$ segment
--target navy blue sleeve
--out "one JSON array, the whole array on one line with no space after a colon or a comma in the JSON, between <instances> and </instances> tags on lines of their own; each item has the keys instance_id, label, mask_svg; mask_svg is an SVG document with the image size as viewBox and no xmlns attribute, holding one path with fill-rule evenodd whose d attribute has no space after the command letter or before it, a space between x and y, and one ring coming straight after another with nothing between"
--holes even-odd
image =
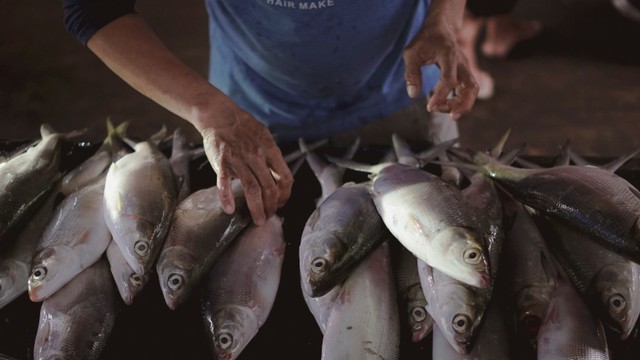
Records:
<instances>
[{"instance_id":1,"label":"navy blue sleeve","mask_svg":"<svg viewBox=\"0 0 640 360\"><path fill-rule=\"evenodd\" d=\"M90 38L101 28L116 19L127 14L135 13L134 6L136 0L61 0L64 12L64 24L68 31L73 35L85 46Z\"/></svg>"}]
</instances>

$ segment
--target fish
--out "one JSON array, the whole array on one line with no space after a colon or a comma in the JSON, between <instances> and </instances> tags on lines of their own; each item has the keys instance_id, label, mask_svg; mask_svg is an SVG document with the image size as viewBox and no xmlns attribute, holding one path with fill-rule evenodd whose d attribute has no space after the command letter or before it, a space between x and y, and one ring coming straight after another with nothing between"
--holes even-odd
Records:
<instances>
[{"instance_id":1,"label":"fish","mask_svg":"<svg viewBox=\"0 0 640 360\"><path fill-rule=\"evenodd\" d=\"M420 281L417 265L417 261L416 257L403 247L400 247L400 252L394 273L400 307L404 309L411 334L411 339L414 343L422 340L432 332L434 324L434 320L427 311L427 302Z\"/></svg>"},{"instance_id":2,"label":"fish","mask_svg":"<svg viewBox=\"0 0 640 360\"><path fill-rule=\"evenodd\" d=\"M368 184L346 183L330 194L314 211L309 217L302 232L299 250L299 257L300 273L303 280L303 290L312 297L317 297L325 294L344 279L358 262L390 236L371 198Z\"/></svg>"},{"instance_id":3,"label":"fish","mask_svg":"<svg viewBox=\"0 0 640 360\"><path fill-rule=\"evenodd\" d=\"M204 155L204 147L191 147L187 142L186 134L183 128L178 127L174 131L172 140L171 155L169 159L172 168L177 181L180 185L180 189L178 194L177 201L179 203L191 193L190 176L190 162L199 157Z\"/></svg>"},{"instance_id":4,"label":"fish","mask_svg":"<svg viewBox=\"0 0 640 360\"><path fill-rule=\"evenodd\" d=\"M232 360L237 358L267 320L277 295L285 252L285 245L282 228L282 219L275 214L259 227L251 223L228 248L208 273L202 299L203 319L214 359Z\"/></svg>"},{"instance_id":5,"label":"fish","mask_svg":"<svg viewBox=\"0 0 640 360\"><path fill-rule=\"evenodd\" d=\"M111 241L106 251L106 255L109 262L111 273L123 302L127 305L131 305L133 302L135 297L141 292L151 276L151 272L137 273L134 271L126 260L119 247L114 241Z\"/></svg>"},{"instance_id":6,"label":"fish","mask_svg":"<svg viewBox=\"0 0 640 360\"><path fill-rule=\"evenodd\" d=\"M35 254L37 245L40 239L45 227L51 218L55 204L56 194L52 193L39 208L32 218L21 231L18 237L10 250L5 253L0 254L0 309L8 304L28 290L28 281L32 266L32 260Z\"/></svg>"},{"instance_id":7,"label":"fish","mask_svg":"<svg viewBox=\"0 0 640 360\"><path fill-rule=\"evenodd\" d=\"M107 172L104 188L104 219L112 235L132 269L139 274L151 270L164 242L177 203L178 187L169 159L159 150L151 140L136 143L133 152L126 154L111 164Z\"/></svg>"},{"instance_id":8,"label":"fish","mask_svg":"<svg viewBox=\"0 0 640 360\"><path fill-rule=\"evenodd\" d=\"M400 323L397 305L397 296L392 271L389 245L388 240L381 244L362 261L353 271L345 281L331 312L323 338L321 360L349 359L353 360L376 359L394 360L399 359L400 347Z\"/></svg>"},{"instance_id":9,"label":"fish","mask_svg":"<svg viewBox=\"0 0 640 360\"><path fill-rule=\"evenodd\" d=\"M38 326L33 348L34 352L34 359L80 359L87 360L98 359L109 338L116 320L118 310L117 295L108 267L107 261L104 257L80 273L62 288L50 297L43 301L41 306Z\"/></svg>"},{"instance_id":10,"label":"fish","mask_svg":"<svg viewBox=\"0 0 640 360\"><path fill-rule=\"evenodd\" d=\"M80 135L83 131L73 131L66 133L58 133L47 124L43 124L40 129L41 139L31 146L0 163L0 241L14 230L19 228L27 218L31 216L35 210L55 187L62 175L60 167L61 155L61 145L63 140L72 138Z\"/></svg>"},{"instance_id":11,"label":"fish","mask_svg":"<svg viewBox=\"0 0 640 360\"><path fill-rule=\"evenodd\" d=\"M564 224L590 238L607 248L635 262L640 262L640 192L625 179L607 170L589 166L556 166L538 169L524 169L502 164L482 153L476 152L474 162L485 175L496 181L518 201L534 209L541 214Z\"/></svg>"},{"instance_id":12,"label":"fish","mask_svg":"<svg viewBox=\"0 0 640 360\"><path fill-rule=\"evenodd\" d=\"M511 301L516 312L516 327L520 334L524 335L533 347L536 348L539 330L557 284L557 270L554 265L555 261L541 232L528 211L523 205L513 202L516 213L513 223L508 232L504 253L502 266L508 286Z\"/></svg>"},{"instance_id":13,"label":"fish","mask_svg":"<svg viewBox=\"0 0 640 360\"><path fill-rule=\"evenodd\" d=\"M377 209L387 228L399 242L419 259L448 275L472 286L483 288L489 287L491 282L488 256L482 232L476 225L480 215L478 210L472 207L464 197L460 189L446 182L436 175L416 167L399 163L383 163L371 166L332 158L333 162L351 169L370 173L371 194Z\"/></svg>"},{"instance_id":14,"label":"fish","mask_svg":"<svg viewBox=\"0 0 640 360\"><path fill-rule=\"evenodd\" d=\"M594 360L607 359L611 358L603 326L600 320L595 316L591 312L569 280L560 270L557 281L558 285L553 294L545 315L538 335L537 358L541 360L561 359L574 360L581 359Z\"/></svg>"},{"instance_id":15,"label":"fish","mask_svg":"<svg viewBox=\"0 0 640 360\"><path fill-rule=\"evenodd\" d=\"M219 258L224 251L238 235L251 221L239 180L232 181L232 189L237 207L236 211L232 214L225 213L220 202L218 187L214 186L196 191L191 194L180 203L175 210L166 239L160 252L156 266L156 270L165 302L170 309L175 309L189 297L194 287L198 286L202 278Z\"/></svg>"},{"instance_id":16,"label":"fish","mask_svg":"<svg viewBox=\"0 0 640 360\"><path fill-rule=\"evenodd\" d=\"M105 175L91 184L76 191L67 197L57 206L51 219L47 225L37 246L36 253L33 259L31 272L28 282L28 288L29 298L35 302L40 302L53 294L78 274L98 260L103 254L111 240L111 235L108 228L103 219L102 206Z\"/></svg>"},{"instance_id":17,"label":"fish","mask_svg":"<svg viewBox=\"0 0 640 360\"><path fill-rule=\"evenodd\" d=\"M603 247L590 239L585 239L583 235L558 222L539 220L544 222L549 246L568 276L574 286L580 291L591 310L598 314L603 323L620 334L622 340L626 339L634 328L640 314L640 265L633 262Z\"/></svg>"}]
</instances>

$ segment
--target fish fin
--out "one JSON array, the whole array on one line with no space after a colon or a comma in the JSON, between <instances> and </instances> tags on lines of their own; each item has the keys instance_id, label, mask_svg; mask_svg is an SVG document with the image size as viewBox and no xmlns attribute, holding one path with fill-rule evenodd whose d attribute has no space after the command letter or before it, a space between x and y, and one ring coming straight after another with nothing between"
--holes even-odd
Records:
<instances>
[{"instance_id":1,"label":"fish fin","mask_svg":"<svg viewBox=\"0 0 640 360\"><path fill-rule=\"evenodd\" d=\"M624 155L612 161L607 164L600 166L602 168L613 173L614 173L621 167L640 152L640 149L637 149L632 152L626 155Z\"/></svg>"},{"instance_id":2,"label":"fish fin","mask_svg":"<svg viewBox=\"0 0 640 360\"><path fill-rule=\"evenodd\" d=\"M358 136L347 150L344 155L343 158L347 159L352 160L360 147L361 142L361 138L362 137Z\"/></svg>"},{"instance_id":3,"label":"fish fin","mask_svg":"<svg viewBox=\"0 0 640 360\"><path fill-rule=\"evenodd\" d=\"M570 160L574 162L573 163L579 166L588 166L592 165L591 163L576 153L570 150L569 153Z\"/></svg>"},{"instance_id":4,"label":"fish fin","mask_svg":"<svg viewBox=\"0 0 640 360\"><path fill-rule=\"evenodd\" d=\"M46 123L45 123L41 125L40 130L41 138L46 138L44 137L50 136L57 133L52 127L50 124Z\"/></svg>"},{"instance_id":5,"label":"fish fin","mask_svg":"<svg viewBox=\"0 0 640 360\"><path fill-rule=\"evenodd\" d=\"M535 163L524 159L520 157L516 157L515 162L516 163L522 167L524 168L531 169L539 169L543 168L543 167Z\"/></svg>"},{"instance_id":6,"label":"fish fin","mask_svg":"<svg viewBox=\"0 0 640 360\"><path fill-rule=\"evenodd\" d=\"M571 153L570 140L567 140L564 145L560 146L560 152L556 158L555 163L554 161L554 166L566 166L570 164L571 158Z\"/></svg>"},{"instance_id":7,"label":"fish fin","mask_svg":"<svg viewBox=\"0 0 640 360\"><path fill-rule=\"evenodd\" d=\"M511 128L508 128L503 135L499 138L497 142L489 152L490 156L494 158L498 158L502 153L504 148L504 146L509 137L511 132Z\"/></svg>"},{"instance_id":8,"label":"fish fin","mask_svg":"<svg viewBox=\"0 0 640 360\"><path fill-rule=\"evenodd\" d=\"M296 160L304 155L305 155L305 151L298 149L284 156L284 159L286 163L290 163L295 160ZM307 152L314 151L323 146L328 142L328 139L322 139L310 144L305 144L307 151ZM300 140L305 141L301 139L299 139L299 143L300 145Z\"/></svg>"},{"instance_id":9,"label":"fish fin","mask_svg":"<svg viewBox=\"0 0 640 360\"><path fill-rule=\"evenodd\" d=\"M392 133L392 139L393 149L397 159L399 163L411 166L419 166L419 162L416 157L409 144L401 136L396 133Z\"/></svg>"},{"instance_id":10,"label":"fish fin","mask_svg":"<svg viewBox=\"0 0 640 360\"><path fill-rule=\"evenodd\" d=\"M449 140L438 143L427 149L415 155L415 158L419 160L420 167L423 167L435 160L442 152L452 149L454 145L458 142L458 138L454 138Z\"/></svg>"},{"instance_id":11,"label":"fish fin","mask_svg":"<svg viewBox=\"0 0 640 360\"><path fill-rule=\"evenodd\" d=\"M441 178L445 181L458 187L459 187L462 182L462 174L461 170L455 167L449 166L442 166L441 173ZM440 161L446 162L450 161L449 157L446 152L442 152L438 157ZM469 180L473 174L468 172L463 175Z\"/></svg>"},{"instance_id":12,"label":"fish fin","mask_svg":"<svg viewBox=\"0 0 640 360\"><path fill-rule=\"evenodd\" d=\"M293 176L295 176L297 172L298 172L302 165L305 161L305 158L302 158L302 157L298 159L290 166L290 169L292 173Z\"/></svg>"},{"instance_id":13,"label":"fish fin","mask_svg":"<svg viewBox=\"0 0 640 360\"><path fill-rule=\"evenodd\" d=\"M518 157L523 151L526 146L527 145L523 143L521 146L506 153L502 155L498 158L498 160L501 164L510 165L514 163Z\"/></svg>"},{"instance_id":14,"label":"fish fin","mask_svg":"<svg viewBox=\"0 0 640 360\"><path fill-rule=\"evenodd\" d=\"M330 162L340 167L350 169L356 171L370 173L377 173L383 169L384 167L388 166L388 163L383 163L375 165L371 165L357 162L351 160L343 159L335 157L328 155L327 157Z\"/></svg>"},{"instance_id":15,"label":"fish fin","mask_svg":"<svg viewBox=\"0 0 640 360\"><path fill-rule=\"evenodd\" d=\"M311 168L317 178L319 179L322 173L329 165L325 162L314 152L310 150L303 139L300 137L298 141L300 150L300 154L304 155L304 158L307 162Z\"/></svg>"}]
</instances>

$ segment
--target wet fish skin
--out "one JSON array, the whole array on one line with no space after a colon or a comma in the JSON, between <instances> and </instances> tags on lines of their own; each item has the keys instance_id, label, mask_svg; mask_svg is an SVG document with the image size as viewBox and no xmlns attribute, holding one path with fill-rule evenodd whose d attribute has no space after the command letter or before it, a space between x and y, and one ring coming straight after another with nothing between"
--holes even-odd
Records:
<instances>
[{"instance_id":1,"label":"wet fish skin","mask_svg":"<svg viewBox=\"0 0 640 360\"><path fill-rule=\"evenodd\" d=\"M150 272L139 274L132 269L124 257L118 245L113 241L111 241L106 251L106 255L110 265L111 273L121 297L126 305L131 305L133 302L135 297L141 292L151 276Z\"/></svg>"},{"instance_id":2,"label":"wet fish skin","mask_svg":"<svg viewBox=\"0 0 640 360\"><path fill-rule=\"evenodd\" d=\"M41 139L32 146L5 161L0 163L0 240L17 226L26 217L33 213L35 209L46 199L47 194L51 192L60 176L61 143L63 139L77 136L80 132L57 133L47 124L42 124L41 129Z\"/></svg>"},{"instance_id":3,"label":"wet fish skin","mask_svg":"<svg viewBox=\"0 0 640 360\"><path fill-rule=\"evenodd\" d=\"M42 303L38 328L34 344L34 359L40 360L56 358L73 359L98 359L111 333L117 313L117 294L109 272L107 260L103 258L86 269L58 291Z\"/></svg>"},{"instance_id":4,"label":"wet fish skin","mask_svg":"<svg viewBox=\"0 0 640 360\"><path fill-rule=\"evenodd\" d=\"M143 141L135 144L134 152L126 154L116 161L112 163L107 173L104 194L104 215L105 221L114 239L122 251L129 264L136 273L144 273L151 269L161 248L168 230L173 212L177 204L178 189L169 160L151 141Z\"/></svg>"},{"instance_id":5,"label":"wet fish skin","mask_svg":"<svg viewBox=\"0 0 640 360\"><path fill-rule=\"evenodd\" d=\"M32 268L28 283L28 290L30 299L35 302L42 301L54 293L74 277L99 259L106 249L111 239L110 232L103 220L102 209L103 190L105 177L103 177L90 185L78 190L66 198L56 207L53 217L45 229L37 246L37 250L32 262Z\"/></svg>"},{"instance_id":6,"label":"wet fish skin","mask_svg":"<svg viewBox=\"0 0 640 360\"><path fill-rule=\"evenodd\" d=\"M391 267L388 242L384 242L357 266L345 281L331 313L323 339L321 360L356 359L381 359L394 360L399 358L400 326L399 315L397 307L397 296Z\"/></svg>"},{"instance_id":7,"label":"wet fish skin","mask_svg":"<svg viewBox=\"0 0 640 360\"><path fill-rule=\"evenodd\" d=\"M475 161L484 174L499 182L514 198L541 213L562 223L592 239L611 250L636 262L640 262L640 224L638 215L640 211L640 192L625 179L606 170L589 166L558 166L540 169L522 169L500 164L478 152Z\"/></svg>"},{"instance_id":8,"label":"wet fish skin","mask_svg":"<svg viewBox=\"0 0 640 360\"><path fill-rule=\"evenodd\" d=\"M226 214L221 206L218 190L216 186L196 191L190 195L177 206L165 241L156 264L156 268L164 298L167 305L170 309L175 309L189 297L194 287L199 285L202 278L210 269L228 246L236 237L251 221L239 181L234 181L232 185L236 206L236 212L232 214Z\"/></svg>"},{"instance_id":9,"label":"wet fish skin","mask_svg":"<svg viewBox=\"0 0 640 360\"><path fill-rule=\"evenodd\" d=\"M312 297L317 297L325 294L344 279L358 262L390 236L371 198L368 184L363 183L359 184L347 183L337 189L320 204L308 219L302 234L299 252L300 273L303 280L303 290Z\"/></svg>"},{"instance_id":10,"label":"wet fish skin","mask_svg":"<svg viewBox=\"0 0 640 360\"><path fill-rule=\"evenodd\" d=\"M399 301L402 309L405 309L407 320L411 333L413 342L418 342L422 340L431 333L434 325L434 320L427 311L428 304L423 291L418 272L416 257L403 247L400 247L400 252L395 271L395 277Z\"/></svg>"},{"instance_id":11,"label":"wet fish skin","mask_svg":"<svg viewBox=\"0 0 640 360\"><path fill-rule=\"evenodd\" d=\"M282 219L275 215L261 226L249 225L229 247L208 273L202 303L205 327L210 343L214 359L222 359L229 360L237 358L268 318L277 294L285 251L285 246L282 228Z\"/></svg>"},{"instance_id":12,"label":"wet fish skin","mask_svg":"<svg viewBox=\"0 0 640 360\"><path fill-rule=\"evenodd\" d=\"M52 215L55 202L55 195L49 195L48 199L42 204L33 217L25 226L20 233L15 243L9 251L0 255L0 309L28 290L28 280L31 270L33 257L36 251L36 247L45 228Z\"/></svg>"}]
</instances>

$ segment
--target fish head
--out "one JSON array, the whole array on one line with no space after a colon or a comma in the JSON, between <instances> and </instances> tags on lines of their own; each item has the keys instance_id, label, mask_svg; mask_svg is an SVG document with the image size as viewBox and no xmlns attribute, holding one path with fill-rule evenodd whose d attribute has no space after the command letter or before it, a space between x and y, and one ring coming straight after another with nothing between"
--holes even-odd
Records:
<instances>
[{"instance_id":1,"label":"fish head","mask_svg":"<svg viewBox=\"0 0 640 360\"><path fill-rule=\"evenodd\" d=\"M480 302L473 298L475 293L467 287L461 284L451 284L439 289L443 306L433 314L440 318L436 320L445 337L454 349L461 354L469 354L478 329L482 319L482 311L477 307Z\"/></svg>"},{"instance_id":2,"label":"fish head","mask_svg":"<svg viewBox=\"0 0 640 360\"><path fill-rule=\"evenodd\" d=\"M518 327L528 338L535 349L539 331L543 321L553 294L554 288L551 286L531 286L521 289L516 296L516 305L517 311Z\"/></svg>"},{"instance_id":3,"label":"fish head","mask_svg":"<svg viewBox=\"0 0 640 360\"><path fill-rule=\"evenodd\" d=\"M82 263L76 252L72 248L62 245L43 248L37 252L32 262L31 273L28 280L28 291L30 299L35 302L42 301L64 286L69 280L82 271Z\"/></svg>"},{"instance_id":4,"label":"fish head","mask_svg":"<svg viewBox=\"0 0 640 360\"><path fill-rule=\"evenodd\" d=\"M30 270L26 264L22 262L9 259L4 259L0 264L0 308L2 308L26 290L26 276Z\"/></svg>"},{"instance_id":5,"label":"fish head","mask_svg":"<svg viewBox=\"0 0 640 360\"><path fill-rule=\"evenodd\" d=\"M338 257L346 252L346 250L343 242L338 239L340 235L334 232L327 232L324 231L305 234L303 240L305 244L300 246L299 255L299 263L303 289L310 297L316 297L324 295L336 285L340 274L337 274L333 271Z\"/></svg>"},{"instance_id":6,"label":"fish head","mask_svg":"<svg viewBox=\"0 0 640 360\"><path fill-rule=\"evenodd\" d=\"M195 259L190 250L180 246L176 246L162 251L157 267L157 271L160 281L160 286L167 306L172 310L176 309L178 305L184 302L190 293L193 284L191 281Z\"/></svg>"},{"instance_id":7,"label":"fish head","mask_svg":"<svg viewBox=\"0 0 640 360\"><path fill-rule=\"evenodd\" d=\"M640 287L640 283L638 265L629 261L615 264L606 267L602 269L594 276L592 289L596 292L599 299L601 309L605 315L603 318L608 326L620 333L623 340L627 338L633 329L640 313L640 303L635 300L639 295Z\"/></svg>"},{"instance_id":8,"label":"fish head","mask_svg":"<svg viewBox=\"0 0 640 360\"><path fill-rule=\"evenodd\" d=\"M147 282L149 278L150 273L137 273L130 267L117 244L113 240L108 247L106 253L110 266L113 279L124 302L128 305L132 304L134 298L142 289Z\"/></svg>"},{"instance_id":9,"label":"fish head","mask_svg":"<svg viewBox=\"0 0 640 360\"><path fill-rule=\"evenodd\" d=\"M234 305L236 306L226 306L214 313L205 315L205 324L210 337L209 339L214 358L220 360L232 360L237 358L258 331L260 324L253 311L249 307Z\"/></svg>"},{"instance_id":10,"label":"fish head","mask_svg":"<svg viewBox=\"0 0 640 360\"><path fill-rule=\"evenodd\" d=\"M407 296L409 300L407 304L407 308L408 322L411 330L413 342L418 342L425 338L432 330L434 322L433 318L428 313L426 308L427 304L421 286L412 286L409 290Z\"/></svg>"},{"instance_id":11,"label":"fish head","mask_svg":"<svg viewBox=\"0 0 640 360\"><path fill-rule=\"evenodd\" d=\"M446 227L437 233L432 240L435 251L431 257L430 265L448 275L466 284L480 288L488 288L491 284L490 268L486 248L482 239L474 230L464 227Z\"/></svg>"}]
</instances>

